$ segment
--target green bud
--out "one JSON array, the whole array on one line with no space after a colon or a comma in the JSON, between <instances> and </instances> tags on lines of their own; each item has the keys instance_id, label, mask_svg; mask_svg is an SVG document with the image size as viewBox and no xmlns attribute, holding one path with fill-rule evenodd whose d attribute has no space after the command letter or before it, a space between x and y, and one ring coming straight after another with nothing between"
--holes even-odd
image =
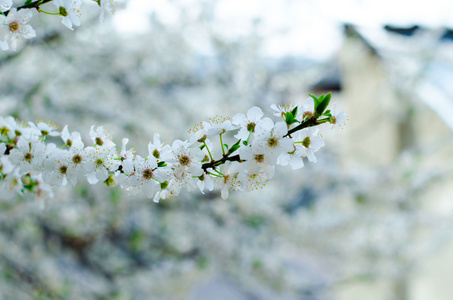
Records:
<instances>
[{"instance_id":1,"label":"green bud","mask_svg":"<svg viewBox=\"0 0 453 300\"><path fill-rule=\"evenodd\" d=\"M112 187L116 186L118 182L117 181L116 177L112 174L110 174L108 178L105 181L105 182L108 187Z\"/></svg>"}]
</instances>

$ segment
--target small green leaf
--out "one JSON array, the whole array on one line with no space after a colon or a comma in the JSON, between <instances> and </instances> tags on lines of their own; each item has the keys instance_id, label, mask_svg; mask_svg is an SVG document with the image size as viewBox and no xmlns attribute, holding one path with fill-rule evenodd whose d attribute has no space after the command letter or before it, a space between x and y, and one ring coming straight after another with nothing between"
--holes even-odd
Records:
<instances>
[{"instance_id":1,"label":"small green leaf","mask_svg":"<svg viewBox=\"0 0 453 300\"><path fill-rule=\"evenodd\" d=\"M318 104L318 98L311 94L308 95L312 98L313 98L313 99L316 105L317 102Z\"/></svg>"},{"instance_id":2,"label":"small green leaf","mask_svg":"<svg viewBox=\"0 0 453 300\"><path fill-rule=\"evenodd\" d=\"M247 141L243 141L243 143L246 147L248 145Z\"/></svg>"},{"instance_id":3,"label":"small green leaf","mask_svg":"<svg viewBox=\"0 0 453 300\"><path fill-rule=\"evenodd\" d=\"M292 113L291 112L287 112L285 115L285 121L288 125L294 123L294 117Z\"/></svg>"},{"instance_id":4,"label":"small green leaf","mask_svg":"<svg viewBox=\"0 0 453 300\"><path fill-rule=\"evenodd\" d=\"M229 155L234 152L241 147L240 146L241 139L239 140L235 143L235 144L231 146L232 147L228 149L228 151L227 155Z\"/></svg>"},{"instance_id":5,"label":"small green leaf","mask_svg":"<svg viewBox=\"0 0 453 300\"><path fill-rule=\"evenodd\" d=\"M323 94L318 98L317 103L315 100L315 107L316 107L322 103L325 97L325 95Z\"/></svg>"},{"instance_id":6,"label":"small green leaf","mask_svg":"<svg viewBox=\"0 0 453 300\"><path fill-rule=\"evenodd\" d=\"M228 152L230 154L234 152L240 148L240 145L235 145L231 147Z\"/></svg>"},{"instance_id":7,"label":"small green leaf","mask_svg":"<svg viewBox=\"0 0 453 300\"><path fill-rule=\"evenodd\" d=\"M31 0L26 0L24 4L25 5L29 4L33 1Z\"/></svg>"},{"instance_id":8,"label":"small green leaf","mask_svg":"<svg viewBox=\"0 0 453 300\"><path fill-rule=\"evenodd\" d=\"M229 148L227 144L223 144L223 145L227 150Z\"/></svg>"},{"instance_id":9,"label":"small green leaf","mask_svg":"<svg viewBox=\"0 0 453 300\"><path fill-rule=\"evenodd\" d=\"M293 112L291 112L294 118L297 116L298 108L298 106L297 106L291 111Z\"/></svg>"},{"instance_id":10,"label":"small green leaf","mask_svg":"<svg viewBox=\"0 0 453 300\"><path fill-rule=\"evenodd\" d=\"M322 100L316 108L315 116L316 118L322 115L329 104L331 99L331 92L329 92L326 96L322 95L319 99L323 98L322 99Z\"/></svg>"},{"instance_id":11,"label":"small green leaf","mask_svg":"<svg viewBox=\"0 0 453 300\"><path fill-rule=\"evenodd\" d=\"M200 147L200 151L201 150L205 148L205 147L204 143L203 145L200 145L199 149Z\"/></svg>"}]
</instances>

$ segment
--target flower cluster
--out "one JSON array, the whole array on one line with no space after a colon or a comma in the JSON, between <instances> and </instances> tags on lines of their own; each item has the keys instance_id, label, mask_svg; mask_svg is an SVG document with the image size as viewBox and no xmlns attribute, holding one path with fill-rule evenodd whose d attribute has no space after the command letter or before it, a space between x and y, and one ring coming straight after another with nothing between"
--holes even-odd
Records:
<instances>
[{"instance_id":1,"label":"flower cluster","mask_svg":"<svg viewBox=\"0 0 453 300\"><path fill-rule=\"evenodd\" d=\"M33 18L33 12L35 9L40 13L51 15L59 16L63 25L73 31L73 26L80 26L80 14L81 0L40 0L34 1L30 0L26 0L22 6L12 7L12 0L0 0L0 47L4 50L10 49L15 51L17 47L17 41L25 39L30 39L36 37L36 32L28 22ZM95 0L101 9L100 20L102 23L104 16L104 11L114 12L114 0ZM57 12L46 12L41 6L52 1L56 8Z\"/></svg>"},{"instance_id":2,"label":"flower cluster","mask_svg":"<svg viewBox=\"0 0 453 300\"><path fill-rule=\"evenodd\" d=\"M249 191L260 188L273 176L276 165L287 166L297 169L304 166L303 158L316 163L315 153L324 146L324 141L318 134L317 126L324 123L343 124L346 118L346 113L337 113L333 115L326 108L330 101L330 94L318 98L314 97L307 99L303 106L271 106L276 111L277 121L265 116L259 107L251 107L246 114L237 114L232 119L217 117L201 123L191 129L187 140L176 140L170 145L162 142L159 134L155 133L153 141L148 144L148 152L141 157L134 148L128 148L128 139L123 138L121 149L113 142L111 137L103 127L92 127L90 133L91 142L86 146L79 132L70 132L66 125L61 131L57 131L56 126L49 122L23 123L15 121L12 117L0 118L0 191L2 195L14 191L22 194L27 191L35 193L39 196L52 196L52 187L69 184L76 185L78 181L85 180L92 185L102 181L108 186L119 185L129 191L143 191L146 196L157 201L178 195L184 187L189 190L198 188L202 193L220 188L223 199L227 198L230 190Z\"/></svg>"}]
</instances>

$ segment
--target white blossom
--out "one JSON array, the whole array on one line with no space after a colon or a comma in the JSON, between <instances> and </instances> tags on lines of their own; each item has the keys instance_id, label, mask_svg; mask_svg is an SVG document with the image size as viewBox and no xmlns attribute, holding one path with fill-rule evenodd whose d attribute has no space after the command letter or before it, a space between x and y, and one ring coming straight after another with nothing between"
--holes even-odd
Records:
<instances>
[{"instance_id":1,"label":"white blossom","mask_svg":"<svg viewBox=\"0 0 453 300\"><path fill-rule=\"evenodd\" d=\"M57 127L57 126L50 122L39 121L35 123L31 122L28 122L28 123L30 127L34 132L34 134L39 135L37 136L42 135L43 137L50 136L58 136L61 134L60 133L56 131Z\"/></svg>"},{"instance_id":2,"label":"white blossom","mask_svg":"<svg viewBox=\"0 0 453 300\"><path fill-rule=\"evenodd\" d=\"M302 112L302 119L304 119L304 120L309 118L312 117L315 111L314 99L310 97L306 99L302 107L303 111Z\"/></svg>"},{"instance_id":3,"label":"white blossom","mask_svg":"<svg viewBox=\"0 0 453 300\"><path fill-rule=\"evenodd\" d=\"M298 132L294 135L294 139L296 140L295 144L303 150L308 158L310 162L316 162L315 153L319 151L324 145L324 140L318 134L318 128L312 127L308 127L310 128L305 128Z\"/></svg>"},{"instance_id":4,"label":"white blossom","mask_svg":"<svg viewBox=\"0 0 453 300\"><path fill-rule=\"evenodd\" d=\"M171 159L172 157L171 149L169 145L165 145L161 142L159 133L155 133L153 138L153 142L148 143L148 148L149 156L151 156L155 157L158 162L161 161L166 161Z\"/></svg>"},{"instance_id":5,"label":"white blossom","mask_svg":"<svg viewBox=\"0 0 453 300\"><path fill-rule=\"evenodd\" d=\"M72 25L79 26L80 26L80 18L81 14L80 11L81 1L79 0L54 0L53 2L57 7L59 10L60 15L62 18L62 24L66 26L68 28L72 30L73 30Z\"/></svg>"},{"instance_id":6,"label":"white blossom","mask_svg":"<svg viewBox=\"0 0 453 300\"><path fill-rule=\"evenodd\" d=\"M338 106L335 102L333 105L333 109L332 116L330 119L330 123L334 124L333 125L334 128L336 125L341 127L345 122L347 119L347 114L344 112L342 112L338 111Z\"/></svg>"},{"instance_id":7,"label":"white blossom","mask_svg":"<svg viewBox=\"0 0 453 300\"><path fill-rule=\"evenodd\" d=\"M30 24L26 24L29 22L33 15L32 11L29 9L23 9L17 12L16 8L12 8L6 17L4 15L0 15L0 40L2 41L1 46L3 50L7 50L11 48L11 50L15 51L17 47L17 41L21 40L33 38L37 35L35 31Z\"/></svg>"},{"instance_id":8,"label":"white blossom","mask_svg":"<svg viewBox=\"0 0 453 300\"><path fill-rule=\"evenodd\" d=\"M130 174L128 178L128 182L129 186L143 191L148 198L153 198L155 194L158 190L160 186L160 181L165 181L162 173L157 167L157 161L155 157L149 155L145 160L142 156L137 155L134 161L134 171Z\"/></svg>"},{"instance_id":9,"label":"white blossom","mask_svg":"<svg viewBox=\"0 0 453 300\"><path fill-rule=\"evenodd\" d=\"M232 120L233 124L240 126L240 130L234 137L238 139L247 140L251 132L255 132L255 128L263 116L262 110L258 107L254 106L247 111L247 117L243 114L236 114Z\"/></svg>"},{"instance_id":10,"label":"white blossom","mask_svg":"<svg viewBox=\"0 0 453 300\"><path fill-rule=\"evenodd\" d=\"M261 127L257 128L253 145L260 148L262 153L265 154L265 162L269 164L275 164L279 155L282 153L286 153L293 150L293 145L292 140L284 136L288 133L286 122L277 122L271 131L266 128Z\"/></svg>"},{"instance_id":11,"label":"white blossom","mask_svg":"<svg viewBox=\"0 0 453 300\"><path fill-rule=\"evenodd\" d=\"M108 171L114 172L118 168L119 164L118 158L115 147L97 146L95 147L87 147L86 150L87 162L84 167L90 172L86 174L88 182L91 184L95 184L99 181L105 181L109 175Z\"/></svg>"},{"instance_id":12,"label":"white blossom","mask_svg":"<svg viewBox=\"0 0 453 300\"><path fill-rule=\"evenodd\" d=\"M41 170L45 155L45 148L43 143L39 140L37 138L27 139L23 137L19 137L16 148L11 150L9 157L12 163L19 168L18 173L21 175L31 172L37 174Z\"/></svg>"},{"instance_id":13,"label":"white blossom","mask_svg":"<svg viewBox=\"0 0 453 300\"><path fill-rule=\"evenodd\" d=\"M284 119L287 112L292 112L296 106L291 103L290 103L283 105L279 105L273 104L272 103L271 108L274 112L274 116L280 117Z\"/></svg>"}]
</instances>

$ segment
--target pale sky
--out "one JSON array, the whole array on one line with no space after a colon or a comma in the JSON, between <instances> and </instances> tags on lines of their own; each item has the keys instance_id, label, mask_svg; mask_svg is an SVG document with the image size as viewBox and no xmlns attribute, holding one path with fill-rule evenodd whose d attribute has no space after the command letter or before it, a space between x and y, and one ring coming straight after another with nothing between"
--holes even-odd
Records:
<instances>
[{"instance_id":1,"label":"pale sky","mask_svg":"<svg viewBox=\"0 0 453 300\"><path fill-rule=\"evenodd\" d=\"M391 24L399 26L409 26L416 24L434 28L445 26L453 27L453 0L443 0L418 1L410 0L313 0L218 0L215 12L215 29L223 36L238 36L249 33L253 25L253 19L260 18L262 21L259 28L259 33L267 37L268 42L264 47L264 53L270 56L293 55L302 55L324 59L333 53L341 40L340 24L345 22L352 23L366 29L378 29L384 24ZM146 32L149 28L149 15L154 12L164 22L169 25L178 23L180 19L180 10L182 6L189 15L197 15L201 6L200 2L209 3L209 1L189 0L170 1L166 0L129 0L126 9L117 11L113 19L119 31L127 33L136 32Z\"/></svg>"}]
</instances>

